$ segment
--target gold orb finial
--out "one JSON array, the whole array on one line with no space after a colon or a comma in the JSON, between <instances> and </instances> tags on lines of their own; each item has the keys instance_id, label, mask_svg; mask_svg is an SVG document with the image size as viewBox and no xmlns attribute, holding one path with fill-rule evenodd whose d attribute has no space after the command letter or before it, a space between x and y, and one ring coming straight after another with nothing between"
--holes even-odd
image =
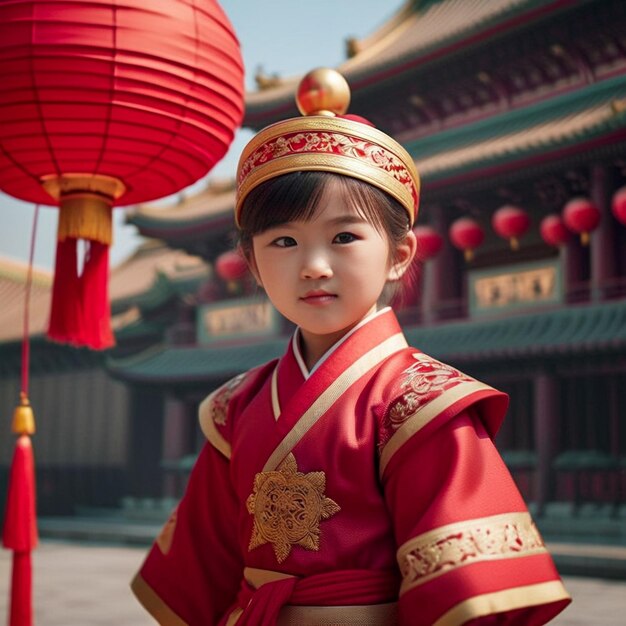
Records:
<instances>
[{"instance_id":1,"label":"gold orb finial","mask_svg":"<svg viewBox=\"0 0 626 626\"><path fill-rule=\"evenodd\" d=\"M338 71L328 68L318 68L311 71L304 76L299 84L296 96L296 103L301 115L323 115L332 116L346 114L350 101L350 89L346 80Z\"/></svg>"}]
</instances>

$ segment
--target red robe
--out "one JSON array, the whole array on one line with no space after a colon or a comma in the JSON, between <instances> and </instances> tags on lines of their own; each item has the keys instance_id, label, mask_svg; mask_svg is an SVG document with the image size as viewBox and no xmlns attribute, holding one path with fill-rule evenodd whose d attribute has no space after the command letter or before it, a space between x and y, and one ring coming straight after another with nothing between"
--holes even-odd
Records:
<instances>
[{"instance_id":1,"label":"red robe","mask_svg":"<svg viewBox=\"0 0 626 626\"><path fill-rule=\"evenodd\" d=\"M309 374L300 357L295 337L283 358L240 375L211 394L201 405L200 422L208 440L198 459L182 501L152 548L132 586L139 599L161 624L272 624L277 623L314 624L329 618L333 623L353 623L362 610L367 623L437 626L505 624L531 626L547 623L570 601L526 507L492 441L506 410L508 396L408 346L392 311L388 308L365 321L331 349Z\"/></svg>"}]
</instances>

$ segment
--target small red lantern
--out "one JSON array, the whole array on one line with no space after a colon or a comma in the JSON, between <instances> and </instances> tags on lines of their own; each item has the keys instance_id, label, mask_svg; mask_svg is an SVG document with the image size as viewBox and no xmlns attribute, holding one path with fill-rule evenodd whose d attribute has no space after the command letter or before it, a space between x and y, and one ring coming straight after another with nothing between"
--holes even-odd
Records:
<instances>
[{"instance_id":1,"label":"small red lantern","mask_svg":"<svg viewBox=\"0 0 626 626\"><path fill-rule=\"evenodd\" d=\"M430 226L426 225L415 226L413 230L416 237L418 246L417 249L417 258L420 260L425 261L436 256L440 251L443 245L443 237L434 229Z\"/></svg>"},{"instance_id":2,"label":"small red lantern","mask_svg":"<svg viewBox=\"0 0 626 626\"><path fill-rule=\"evenodd\" d=\"M473 218L459 218L450 226L449 233L450 240L455 247L463 251L465 260L469 262L473 259L473 251L483 243L484 239L484 232L481 226Z\"/></svg>"},{"instance_id":3,"label":"small red lantern","mask_svg":"<svg viewBox=\"0 0 626 626\"><path fill-rule=\"evenodd\" d=\"M540 233L543 240L549 245L559 247L567 242L570 236L570 232L565 225L561 217L557 214L550 214L543 218L540 224Z\"/></svg>"},{"instance_id":4,"label":"small red lantern","mask_svg":"<svg viewBox=\"0 0 626 626\"><path fill-rule=\"evenodd\" d=\"M530 225L530 219L527 213L523 209L510 205L506 205L497 210L493 215L492 220L492 226L495 232L502 238L509 240L510 246L513 251L519 249L519 238L525 234Z\"/></svg>"},{"instance_id":5,"label":"small red lantern","mask_svg":"<svg viewBox=\"0 0 626 626\"><path fill-rule=\"evenodd\" d=\"M215 260L215 269L217 273L226 283L228 292L233 293L240 291L240 285L237 283L248 273L248 266L242 255L238 251L232 250L223 253Z\"/></svg>"},{"instance_id":6,"label":"small red lantern","mask_svg":"<svg viewBox=\"0 0 626 626\"><path fill-rule=\"evenodd\" d=\"M621 224L626 225L626 186L623 186L614 193L612 200L612 211L615 217Z\"/></svg>"},{"instance_id":7,"label":"small red lantern","mask_svg":"<svg viewBox=\"0 0 626 626\"><path fill-rule=\"evenodd\" d=\"M14 0L0 3L0 83L2 87L0 114L0 190L28 202L60 206L55 280L48 337L101 350L113 344L108 297L108 248L112 240L111 207L132 204L170 195L203 177L225 153L243 116L243 66L239 44L229 21L216 1L174 0L153 3L142 0ZM77 242L81 238L88 246L82 275L77 272Z\"/></svg>"},{"instance_id":8,"label":"small red lantern","mask_svg":"<svg viewBox=\"0 0 626 626\"><path fill-rule=\"evenodd\" d=\"M216 271L223 280L230 281L239 280L247 274L248 268L246 261L239 252L232 250L223 253L216 259L215 264Z\"/></svg>"},{"instance_id":9,"label":"small red lantern","mask_svg":"<svg viewBox=\"0 0 626 626\"><path fill-rule=\"evenodd\" d=\"M601 214L599 210L588 198L578 197L568 201L563 210L563 218L567 227L572 231L580 234L580 238L582 245L588 245L589 241L589 233L597 227L601 218Z\"/></svg>"}]
</instances>

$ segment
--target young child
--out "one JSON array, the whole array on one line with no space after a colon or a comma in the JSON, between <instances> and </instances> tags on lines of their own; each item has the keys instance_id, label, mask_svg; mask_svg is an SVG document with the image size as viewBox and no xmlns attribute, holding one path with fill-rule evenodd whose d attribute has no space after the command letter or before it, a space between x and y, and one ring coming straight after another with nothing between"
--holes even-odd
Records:
<instances>
[{"instance_id":1,"label":"young child","mask_svg":"<svg viewBox=\"0 0 626 626\"><path fill-rule=\"evenodd\" d=\"M551 620L570 601L521 497L492 442L507 407L506 395L408 346L392 310L380 304L387 287L396 284L409 268L417 247L411 228L418 209L419 179L410 155L392 139L362 120L340 115L348 104L335 103L337 91L348 90L344 80L327 69L307 76L299 100L310 115L277 123L261 131L245 148L239 164L236 215L243 251L256 279L277 309L298 326L283 357L240 375L213 392L200 406L200 421L207 440L190 477L185 496L154 545L132 585L136 595L161 625L384 625L455 626L463 624L535 626Z\"/></svg>"}]
</instances>

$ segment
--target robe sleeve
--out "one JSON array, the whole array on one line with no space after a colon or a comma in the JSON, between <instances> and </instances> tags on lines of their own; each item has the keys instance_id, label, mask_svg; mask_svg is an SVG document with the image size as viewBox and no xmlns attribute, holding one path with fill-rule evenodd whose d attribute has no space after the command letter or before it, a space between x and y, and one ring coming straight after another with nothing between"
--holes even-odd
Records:
<instances>
[{"instance_id":1,"label":"robe sleeve","mask_svg":"<svg viewBox=\"0 0 626 626\"><path fill-rule=\"evenodd\" d=\"M381 480L394 527L398 562L402 578L399 604L400 624L416 626L504 625L513 626L537 626L548 622L568 604L570 599L509 472L493 444L492 438L506 408L507 396L436 361L436 376L432 378L432 363L424 372L412 371L409 385L402 383L401 394L388 403L381 426ZM440 375L446 366L450 375Z\"/></svg>"},{"instance_id":2,"label":"robe sleeve","mask_svg":"<svg viewBox=\"0 0 626 626\"><path fill-rule=\"evenodd\" d=\"M217 624L234 602L242 579L243 565L237 532L237 522L240 505L230 477L230 441L233 423L242 400L242 391L253 377L247 373L232 379L209 395L200 406L200 424L208 440L201 451L190 476L184 496L152 547L131 586L138 599L160 624L167 626L202 625Z\"/></svg>"},{"instance_id":3,"label":"robe sleeve","mask_svg":"<svg viewBox=\"0 0 626 626\"><path fill-rule=\"evenodd\" d=\"M158 623L167 626L216 624L235 599L242 576L243 566L234 523L238 514L237 500L229 479L229 461L208 442L202 450L191 474L185 494L153 546L132 584L133 592Z\"/></svg>"}]
</instances>

